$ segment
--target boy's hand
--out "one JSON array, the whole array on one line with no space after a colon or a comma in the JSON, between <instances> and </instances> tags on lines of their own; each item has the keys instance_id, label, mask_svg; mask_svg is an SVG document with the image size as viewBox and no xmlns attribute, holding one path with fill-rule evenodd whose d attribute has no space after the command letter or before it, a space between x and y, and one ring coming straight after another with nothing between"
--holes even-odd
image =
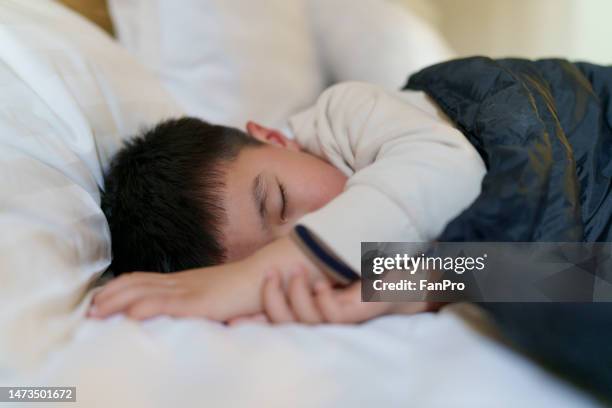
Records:
<instances>
[{"instance_id":1,"label":"boy's hand","mask_svg":"<svg viewBox=\"0 0 612 408\"><path fill-rule=\"evenodd\" d=\"M292 276L285 288L280 278L275 273L266 278L262 291L263 307L265 315L258 314L250 318L241 318L233 319L228 323L232 325L250 321L270 322L277 324L296 322L308 324L333 323L359 323L380 316L388 314L412 314L432 309L432 305L424 302L397 303L379 302L361 302L361 282L357 282L346 288L333 288L328 282L321 280L316 282L313 290L304 274L298 273Z\"/></svg>"},{"instance_id":2,"label":"boy's hand","mask_svg":"<svg viewBox=\"0 0 612 408\"><path fill-rule=\"evenodd\" d=\"M169 274L138 272L125 274L113 280L94 296L88 316L98 318L104 318L116 313L122 313L133 319L145 319L158 315L168 315L178 317L200 316L216 320L224 320L241 314L258 312L260 306L256 298L250 295L260 283L257 276L240 261L217 266L190 270Z\"/></svg>"},{"instance_id":3,"label":"boy's hand","mask_svg":"<svg viewBox=\"0 0 612 408\"><path fill-rule=\"evenodd\" d=\"M289 281L286 290L283 290L280 279L275 274L266 280L263 289L263 308L269 320L273 323L299 322L308 324L331 323L357 323L391 312L391 303L371 303L361 302L361 283L357 282L346 288L334 289L327 281L317 281L313 289L302 274L295 274Z\"/></svg>"}]
</instances>

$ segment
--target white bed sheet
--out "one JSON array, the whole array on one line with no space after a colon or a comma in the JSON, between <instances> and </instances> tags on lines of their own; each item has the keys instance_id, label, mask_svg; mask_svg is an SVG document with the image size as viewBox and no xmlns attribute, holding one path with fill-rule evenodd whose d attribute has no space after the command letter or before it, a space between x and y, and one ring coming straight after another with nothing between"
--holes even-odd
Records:
<instances>
[{"instance_id":1,"label":"white bed sheet","mask_svg":"<svg viewBox=\"0 0 612 408\"><path fill-rule=\"evenodd\" d=\"M204 320L194 319L176 320L162 317L139 323L117 316L105 321L83 320L67 343L55 349L46 362L11 379L11 385L35 384L77 386L77 407L123 407L140 408L205 406L214 407L559 407L593 407L597 403L495 342L478 334L452 309L436 314L430 313L411 316L387 316L356 327L335 325L314 327L290 325L280 327L252 324L230 327Z\"/></svg>"}]
</instances>

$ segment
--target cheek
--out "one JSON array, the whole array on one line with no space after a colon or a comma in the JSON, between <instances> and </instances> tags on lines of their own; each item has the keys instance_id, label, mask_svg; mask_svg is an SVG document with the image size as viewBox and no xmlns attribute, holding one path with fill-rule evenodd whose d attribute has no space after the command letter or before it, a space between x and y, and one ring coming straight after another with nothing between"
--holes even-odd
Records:
<instances>
[{"instance_id":1,"label":"cheek","mask_svg":"<svg viewBox=\"0 0 612 408\"><path fill-rule=\"evenodd\" d=\"M305 193L305 199L308 204L306 211L311 212L325 205L326 204L343 191L347 178L344 174L334 167L326 164L324 167L318 169L316 176L308 183L308 187Z\"/></svg>"}]
</instances>

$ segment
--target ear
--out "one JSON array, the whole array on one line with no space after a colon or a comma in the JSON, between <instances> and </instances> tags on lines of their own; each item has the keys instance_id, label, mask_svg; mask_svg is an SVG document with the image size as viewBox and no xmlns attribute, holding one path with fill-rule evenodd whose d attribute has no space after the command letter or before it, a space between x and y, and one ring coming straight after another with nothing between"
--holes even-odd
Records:
<instances>
[{"instance_id":1,"label":"ear","mask_svg":"<svg viewBox=\"0 0 612 408\"><path fill-rule=\"evenodd\" d=\"M246 126L247 132L249 135L265 143L289 149L289 150L300 151L301 149L299 143L294 140L289 138L279 131L279 130L267 128L253 121L249 121Z\"/></svg>"}]
</instances>

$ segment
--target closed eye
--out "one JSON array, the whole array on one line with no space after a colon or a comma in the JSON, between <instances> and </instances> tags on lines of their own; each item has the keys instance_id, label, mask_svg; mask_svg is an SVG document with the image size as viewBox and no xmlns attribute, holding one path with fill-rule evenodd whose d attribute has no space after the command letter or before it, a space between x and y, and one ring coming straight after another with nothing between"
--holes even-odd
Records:
<instances>
[{"instance_id":1,"label":"closed eye","mask_svg":"<svg viewBox=\"0 0 612 408\"><path fill-rule=\"evenodd\" d=\"M286 189L284 185L279 181L278 184L282 201L281 215L280 216L283 221L286 219L287 203L287 198Z\"/></svg>"}]
</instances>

